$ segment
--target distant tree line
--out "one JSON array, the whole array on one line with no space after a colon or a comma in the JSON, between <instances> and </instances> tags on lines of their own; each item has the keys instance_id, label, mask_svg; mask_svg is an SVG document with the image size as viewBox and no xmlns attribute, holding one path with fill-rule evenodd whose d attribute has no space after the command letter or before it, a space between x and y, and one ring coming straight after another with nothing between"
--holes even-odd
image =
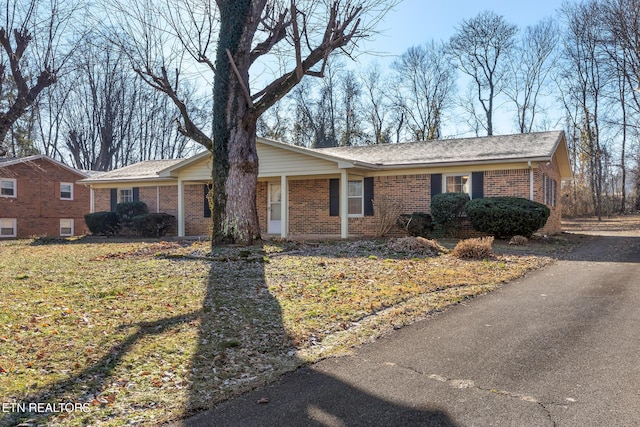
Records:
<instances>
[{"instance_id":1,"label":"distant tree line","mask_svg":"<svg viewBox=\"0 0 640 427\"><path fill-rule=\"evenodd\" d=\"M559 128L566 129L575 181L563 192L572 215L607 213L640 209L640 133L640 0L588 0L564 4L560 10L548 12L552 16L528 28L519 28L490 10L458 23L450 40L428 40L409 48L388 66L367 65L333 59L323 62L322 79L304 78L258 119L257 135L308 147L349 146L516 132L524 133ZM122 2L114 1L97 6L80 0L5 2L0 11L0 155L16 156L43 153L80 169L109 170L142 160L185 157L212 142L213 81L205 74L215 69L215 61L205 53L217 44L211 1L160 3L152 9L143 1ZM292 53L274 52L274 64L283 63ZM270 16L277 25L276 7Z\"/></svg>"}]
</instances>

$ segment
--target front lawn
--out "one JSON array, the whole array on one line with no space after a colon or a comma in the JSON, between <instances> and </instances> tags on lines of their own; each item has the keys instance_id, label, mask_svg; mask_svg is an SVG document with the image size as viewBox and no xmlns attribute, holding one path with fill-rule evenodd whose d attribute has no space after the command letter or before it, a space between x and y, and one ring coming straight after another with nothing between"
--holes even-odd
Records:
<instances>
[{"instance_id":1,"label":"front lawn","mask_svg":"<svg viewBox=\"0 0 640 427\"><path fill-rule=\"evenodd\" d=\"M432 256L389 249L387 242L269 243L249 248L223 247L211 253L207 242L122 242L90 238L73 241L0 241L0 405L0 425L25 422L29 425L108 425L153 424L187 415L276 378L280 374L327 355L335 355L452 304L490 290L552 260L548 257L503 254L484 261L463 261L446 254ZM39 410L18 414L16 404L54 403L52 414L42 415Z\"/></svg>"}]
</instances>

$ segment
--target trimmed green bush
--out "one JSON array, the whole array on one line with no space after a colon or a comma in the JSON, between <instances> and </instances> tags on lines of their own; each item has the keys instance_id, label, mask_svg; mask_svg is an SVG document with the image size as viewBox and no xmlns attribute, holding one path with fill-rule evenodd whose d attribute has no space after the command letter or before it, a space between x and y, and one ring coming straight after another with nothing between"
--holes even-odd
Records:
<instances>
[{"instance_id":1,"label":"trimmed green bush","mask_svg":"<svg viewBox=\"0 0 640 427\"><path fill-rule=\"evenodd\" d=\"M467 204L466 211L471 224L475 230L501 238L510 238L516 235L529 237L536 231L544 226L550 214L550 209L546 206L537 202L522 198L512 197L496 197L494 198L486 198L474 199Z\"/></svg>"},{"instance_id":2,"label":"trimmed green bush","mask_svg":"<svg viewBox=\"0 0 640 427\"><path fill-rule=\"evenodd\" d=\"M139 201L131 201L129 202L122 202L117 204L115 210L116 213L120 219L121 224L125 226L132 226L132 221L135 216L143 215L148 213L148 208L145 202Z\"/></svg>"},{"instance_id":3,"label":"trimmed green bush","mask_svg":"<svg viewBox=\"0 0 640 427\"><path fill-rule=\"evenodd\" d=\"M91 233L95 235L103 235L107 236L109 235L116 236L120 230L119 217L115 212L102 211L102 212L89 213L84 216L85 222Z\"/></svg>"},{"instance_id":4,"label":"trimmed green bush","mask_svg":"<svg viewBox=\"0 0 640 427\"><path fill-rule=\"evenodd\" d=\"M136 234L145 237L162 237L175 226L176 220L175 216L164 213L146 213L148 214L139 215L132 218L132 226Z\"/></svg>"},{"instance_id":5,"label":"trimmed green bush","mask_svg":"<svg viewBox=\"0 0 640 427\"><path fill-rule=\"evenodd\" d=\"M460 224L460 219L465 211L465 207L470 199L468 194L464 193L441 193L432 197L431 204L431 215L435 223L442 228L444 232L452 235L456 235Z\"/></svg>"},{"instance_id":6,"label":"trimmed green bush","mask_svg":"<svg viewBox=\"0 0 640 427\"><path fill-rule=\"evenodd\" d=\"M428 237L434 228L431 215L420 212L415 212L411 214L401 214L397 219L396 223L398 227L406 231L410 236Z\"/></svg>"}]
</instances>

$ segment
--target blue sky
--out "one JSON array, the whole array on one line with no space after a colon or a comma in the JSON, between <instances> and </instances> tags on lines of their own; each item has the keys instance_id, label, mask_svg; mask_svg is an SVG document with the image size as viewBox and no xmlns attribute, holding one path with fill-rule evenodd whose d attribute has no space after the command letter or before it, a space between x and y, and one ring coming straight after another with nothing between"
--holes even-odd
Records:
<instances>
[{"instance_id":1,"label":"blue sky","mask_svg":"<svg viewBox=\"0 0 640 427\"><path fill-rule=\"evenodd\" d=\"M504 17L507 21L516 25L520 28L536 24L541 19L556 15L562 4L562 0L540 0L528 1L506 0L485 0L481 1L465 0L446 0L442 1L426 0L404 0L387 14L379 26L382 34L377 35L373 41L363 45L364 51L377 51L381 55L400 55L411 46L423 44L431 40L448 40L462 20L472 18L485 10L490 10ZM359 60L365 63L371 61L370 55L361 56ZM381 57L380 61L385 62Z\"/></svg>"}]
</instances>

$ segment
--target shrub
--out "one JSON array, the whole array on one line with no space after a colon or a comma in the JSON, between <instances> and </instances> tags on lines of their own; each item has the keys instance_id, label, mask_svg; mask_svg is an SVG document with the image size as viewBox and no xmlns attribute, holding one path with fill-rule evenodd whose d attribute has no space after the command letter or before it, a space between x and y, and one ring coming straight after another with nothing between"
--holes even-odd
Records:
<instances>
[{"instance_id":1,"label":"shrub","mask_svg":"<svg viewBox=\"0 0 640 427\"><path fill-rule=\"evenodd\" d=\"M114 212L102 211L104 212L97 212L84 215L85 222L91 233L95 235L109 235L116 236L120 230L120 227L118 215Z\"/></svg>"},{"instance_id":2,"label":"shrub","mask_svg":"<svg viewBox=\"0 0 640 427\"><path fill-rule=\"evenodd\" d=\"M460 219L465 211L465 207L470 199L468 194L464 193L441 193L434 196L431 201L431 213L434 222L442 228L444 232L456 236L460 224Z\"/></svg>"},{"instance_id":3,"label":"shrub","mask_svg":"<svg viewBox=\"0 0 640 427\"><path fill-rule=\"evenodd\" d=\"M148 213L142 215L134 216L132 219L132 225L135 232L139 235L145 237L162 237L176 225L176 218L172 215L164 213Z\"/></svg>"},{"instance_id":4,"label":"shrub","mask_svg":"<svg viewBox=\"0 0 640 427\"><path fill-rule=\"evenodd\" d=\"M132 221L135 216L143 215L148 213L148 209L146 203L139 201L131 201L129 202L122 202L117 204L115 210L116 213L120 219L121 224L125 226L132 226Z\"/></svg>"},{"instance_id":5,"label":"shrub","mask_svg":"<svg viewBox=\"0 0 640 427\"><path fill-rule=\"evenodd\" d=\"M518 234L529 238L536 231L544 226L550 214L549 208L542 204L524 198L508 197L498 197L494 198L484 198L471 200L467 206L466 211L473 228L478 231L502 238L510 238Z\"/></svg>"},{"instance_id":6,"label":"shrub","mask_svg":"<svg viewBox=\"0 0 640 427\"><path fill-rule=\"evenodd\" d=\"M416 237L418 236L423 237L427 237L434 228L431 215L420 212L415 212L411 214L403 214L399 215L396 221L396 225L400 228L404 230L410 235Z\"/></svg>"},{"instance_id":7,"label":"shrub","mask_svg":"<svg viewBox=\"0 0 640 427\"><path fill-rule=\"evenodd\" d=\"M463 240L458 242L451 255L462 259L486 259L492 256L492 244L495 237L489 236L491 237L474 238Z\"/></svg>"},{"instance_id":8,"label":"shrub","mask_svg":"<svg viewBox=\"0 0 640 427\"><path fill-rule=\"evenodd\" d=\"M399 214L403 209L402 200L383 195L375 198L372 203L374 208L376 224L376 237L382 237L389 233L395 224Z\"/></svg>"}]
</instances>

